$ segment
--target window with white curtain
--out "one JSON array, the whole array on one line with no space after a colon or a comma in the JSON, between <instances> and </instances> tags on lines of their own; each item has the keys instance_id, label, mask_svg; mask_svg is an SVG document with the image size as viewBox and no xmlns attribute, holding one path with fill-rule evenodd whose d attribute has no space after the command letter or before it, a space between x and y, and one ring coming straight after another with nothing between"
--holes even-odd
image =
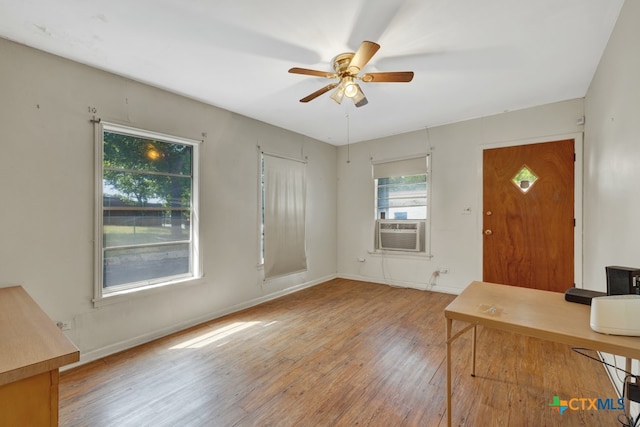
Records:
<instances>
[{"instance_id":1,"label":"window with white curtain","mask_svg":"<svg viewBox=\"0 0 640 427\"><path fill-rule=\"evenodd\" d=\"M305 221L306 217L306 163L298 160L262 153L261 163L262 171L262 254L265 280L307 270L306 257Z\"/></svg>"}]
</instances>

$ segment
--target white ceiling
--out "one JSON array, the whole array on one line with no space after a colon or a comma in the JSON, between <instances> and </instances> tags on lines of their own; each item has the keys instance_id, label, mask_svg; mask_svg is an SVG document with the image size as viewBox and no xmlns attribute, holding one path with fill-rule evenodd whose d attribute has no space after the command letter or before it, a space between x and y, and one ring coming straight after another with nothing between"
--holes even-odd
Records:
<instances>
[{"instance_id":1,"label":"white ceiling","mask_svg":"<svg viewBox=\"0 0 640 427\"><path fill-rule=\"evenodd\" d=\"M624 0L327 0L319 1L291 0L109 0L0 0L0 36L32 47L102 69L336 145L341 145L558 101L584 97ZM340 53L355 51L363 40L375 41L382 46L363 71L415 71L415 77L411 83L360 83L370 103L357 109L348 98L339 106L326 94L306 104L297 101L332 81L323 78L291 74L286 71L293 66L331 71L331 59Z\"/></svg>"}]
</instances>

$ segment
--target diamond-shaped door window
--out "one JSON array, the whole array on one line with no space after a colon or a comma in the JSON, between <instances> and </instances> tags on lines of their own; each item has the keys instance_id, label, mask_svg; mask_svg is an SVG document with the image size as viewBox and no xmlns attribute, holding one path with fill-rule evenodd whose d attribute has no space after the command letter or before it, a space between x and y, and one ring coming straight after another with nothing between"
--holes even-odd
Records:
<instances>
[{"instance_id":1,"label":"diamond-shaped door window","mask_svg":"<svg viewBox=\"0 0 640 427\"><path fill-rule=\"evenodd\" d=\"M525 164L523 166L512 180L512 181L523 193L527 193L529 190L538 179L538 178Z\"/></svg>"}]
</instances>

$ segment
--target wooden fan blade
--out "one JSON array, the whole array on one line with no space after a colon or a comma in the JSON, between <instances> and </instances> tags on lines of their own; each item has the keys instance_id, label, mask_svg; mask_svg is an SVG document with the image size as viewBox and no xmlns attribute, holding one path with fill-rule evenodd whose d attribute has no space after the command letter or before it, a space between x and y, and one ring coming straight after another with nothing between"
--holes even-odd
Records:
<instances>
[{"instance_id":1,"label":"wooden fan blade","mask_svg":"<svg viewBox=\"0 0 640 427\"><path fill-rule=\"evenodd\" d=\"M316 91L304 98L300 99L300 102L306 103L327 92L334 88L338 85L338 82L334 83L332 83Z\"/></svg>"},{"instance_id":2,"label":"wooden fan blade","mask_svg":"<svg viewBox=\"0 0 640 427\"><path fill-rule=\"evenodd\" d=\"M348 69L349 73L354 75L360 72L366 65L378 50L381 47L378 44L370 41L364 41L360 46L349 64Z\"/></svg>"},{"instance_id":3,"label":"wooden fan blade","mask_svg":"<svg viewBox=\"0 0 640 427\"><path fill-rule=\"evenodd\" d=\"M290 73L316 76L328 78L333 78L338 77L337 74L330 72L315 70L296 67L291 68L287 71Z\"/></svg>"},{"instance_id":4,"label":"wooden fan blade","mask_svg":"<svg viewBox=\"0 0 640 427\"><path fill-rule=\"evenodd\" d=\"M389 72L367 73L361 76L361 80L365 82L411 82L415 73L408 71L402 72Z\"/></svg>"}]
</instances>

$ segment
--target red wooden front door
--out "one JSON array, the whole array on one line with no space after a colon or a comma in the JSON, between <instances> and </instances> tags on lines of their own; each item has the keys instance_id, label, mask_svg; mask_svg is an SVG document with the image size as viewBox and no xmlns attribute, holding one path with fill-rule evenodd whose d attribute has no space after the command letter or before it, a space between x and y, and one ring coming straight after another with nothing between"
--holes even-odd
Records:
<instances>
[{"instance_id":1,"label":"red wooden front door","mask_svg":"<svg viewBox=\"0 0 640 427\"><path fill-rule=\"evenodd\" d=\"M483 156L483 281L562 292L574 285L574 139L561 141L532 144L485 150Z\"/></svg>"}]
</instances>

